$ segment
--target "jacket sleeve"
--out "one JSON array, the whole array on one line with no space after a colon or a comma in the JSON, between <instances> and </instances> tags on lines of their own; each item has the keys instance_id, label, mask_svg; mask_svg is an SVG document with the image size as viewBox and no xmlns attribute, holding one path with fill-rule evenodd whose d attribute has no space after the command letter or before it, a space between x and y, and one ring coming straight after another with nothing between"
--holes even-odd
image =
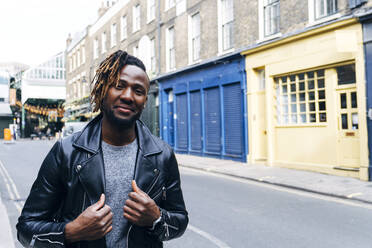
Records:
<instances>
[{"instance_id":1,"label":"jacket sleeve","mask_svg":"<svg viewBox=\"0 0 372 248\"><path fill-rule=\"evenodd\" d=\"M16 226L18 239L24 247L64 247L64 230L67 223L59 222L56 219L62 205L62 200L64 196L64 187L61 179L62 175L61 170L60 149L61 145L59 140L52 148L44 160L38 173L38 175L32 187Z\"/></svg>"},{"instance_id":2,"label":"jacket sleeve","mask_svg":"<svg viewBox=\"0 0 372 248\"><path fill-rule=\"evenodd\" d=\"M166 165L168 176L166 187L166 198L160 208L162 216L162 220L160 224L152 231L152 234L157 236L159 241L163 241L172 239L181 236L185 231L187 227L188 223L188 214L185 205L182 192L178 164L173 151L171 149L169 159Z\"/></svg>"}]
</instances>

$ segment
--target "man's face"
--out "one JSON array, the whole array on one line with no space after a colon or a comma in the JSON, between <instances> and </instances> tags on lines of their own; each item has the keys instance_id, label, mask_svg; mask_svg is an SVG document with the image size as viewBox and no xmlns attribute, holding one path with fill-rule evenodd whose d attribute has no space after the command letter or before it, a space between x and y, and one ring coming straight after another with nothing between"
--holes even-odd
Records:
<instances>
[{"instance_id":1,"label":"man's face","mask_svg":"<svg viewBox=\"0 0 372 248\"><path fill-rule=\"evenodd\" d=\"M103 115L113 124L121 126L131 126L140 116L147 100L147 94L150 84L147 74L139 67L132 65L126 65L122 70L120 74L120 82L116 85L110 87L103 101Z\"/></svg>"}]
</instances>

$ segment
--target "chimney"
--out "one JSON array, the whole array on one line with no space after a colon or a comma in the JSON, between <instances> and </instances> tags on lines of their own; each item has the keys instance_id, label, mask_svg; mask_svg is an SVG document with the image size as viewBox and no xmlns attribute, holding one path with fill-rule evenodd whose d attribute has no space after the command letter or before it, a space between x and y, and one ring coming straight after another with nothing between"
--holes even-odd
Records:
<instances>
[{"instance_id":1,"label":"chimney","mask_svg":"<svg viewBox=\"0 0 372 248\"><path fill-rule=\"evenodd\" d=\"M66 47L67 49L69 45L70 45L72 41L71 33L69 33L68 38L66 40Z\"/></svg>"}]
</instances>

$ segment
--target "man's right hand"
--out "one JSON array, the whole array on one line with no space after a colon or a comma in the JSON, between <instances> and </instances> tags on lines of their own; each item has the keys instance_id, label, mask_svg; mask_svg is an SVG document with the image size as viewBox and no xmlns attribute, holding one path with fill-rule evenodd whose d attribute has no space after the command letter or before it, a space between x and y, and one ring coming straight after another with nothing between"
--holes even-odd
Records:
<instances>
[{"instance_id":1,"label":"man's right hand","mask_svg":"<svg viewBox=\"0 0 372 248\"><path fill-rule=\"evenodd\" d=\"M113 214L110 207L107 205L105 205L105 196L106 195L102 194L98 202L94 204L89 207L83 212L73 221L68 223L65 227L65 239L67 243L71 243L83 240L95 240L101 238L105 235L112 230L112 220Z\"/></svg>"}]
</instances>

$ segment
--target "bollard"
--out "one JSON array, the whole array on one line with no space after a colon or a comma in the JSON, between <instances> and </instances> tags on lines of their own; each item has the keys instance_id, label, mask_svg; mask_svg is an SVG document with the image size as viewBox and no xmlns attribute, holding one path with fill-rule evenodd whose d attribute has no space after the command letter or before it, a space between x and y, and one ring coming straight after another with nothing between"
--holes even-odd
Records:
<instances>
[{"instance_id":1,"label":"bollard","mask_svg":"<svg viewBox=\"0 0 372 248\"><path fill-rule=\"evenodd\" d=\"M5 128L4 131L4 140L7 141L11 141L12 139L11 130L9 128Z\"/></svg>"}]
</instances>

